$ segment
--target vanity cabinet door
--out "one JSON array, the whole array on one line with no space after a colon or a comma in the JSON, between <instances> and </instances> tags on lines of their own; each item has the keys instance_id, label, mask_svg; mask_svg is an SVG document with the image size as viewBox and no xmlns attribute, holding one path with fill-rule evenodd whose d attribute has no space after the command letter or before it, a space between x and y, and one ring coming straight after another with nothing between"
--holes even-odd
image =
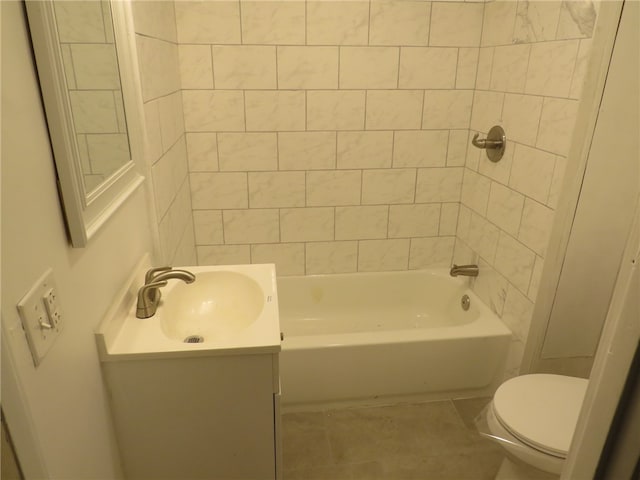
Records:
<instances>
[{"instance_id":1,"label":"vanity cabinet door","mask_svg":"<svg viewBox=\"0 0 640 480\"><path fill-rule=\"evenodd\" d=\"M235 355L109 362L103 363L107 385L109 390L117 437L126 477L130 479L260 479L276 478L276 444L275 421L279 418L274 400L274 369L273 354L256 355Z\"/></svg>"}]
</instances>

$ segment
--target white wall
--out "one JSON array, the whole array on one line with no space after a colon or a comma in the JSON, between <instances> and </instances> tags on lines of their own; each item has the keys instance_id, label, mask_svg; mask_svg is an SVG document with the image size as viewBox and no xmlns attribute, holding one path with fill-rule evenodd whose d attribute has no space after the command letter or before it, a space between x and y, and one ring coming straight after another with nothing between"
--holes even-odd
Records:
<instances>
[{"instance_id":1,"label":"white wall","mask_svg":"<svg viewBox=\"0 0 640 480\"><path fill-rule=\"evenodd\" d=\"M111 479L121 476L93 335L94 330L118 289L142 254L152 248L145 195L142 189L132 196L83 249L73 249L69 247L55 185L54 165L31 52L22 2L6 2L2 4L2 298L3 348L2 353L3 407L21 457L39 447L47 478L86 479L94 478ZM21 327L15 304L48 267L53 267L65 320L65 329L39 367L35 369ZM28 426L15 408L19 401L30 418L39 446L22 444ZM12 366L24 398L19 398L15 386L10 383ZM23 464L26 473L33 471L33 465Z\"/></svg>"}]
</instances>

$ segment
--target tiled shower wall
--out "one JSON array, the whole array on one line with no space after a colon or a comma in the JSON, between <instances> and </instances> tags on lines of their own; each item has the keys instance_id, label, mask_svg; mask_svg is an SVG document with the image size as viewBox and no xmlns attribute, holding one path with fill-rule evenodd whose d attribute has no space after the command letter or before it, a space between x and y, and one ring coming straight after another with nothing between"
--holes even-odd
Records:
<instances>
[{"instance_id":1,"label":"tiled shower wall","mask_svg":"<svg viewBox=\"0 0 640 480\"><path fill-rule=\"evenodd\" d=\"M198 260L202 264L275 262L280 275L396 270L450 265L453 253L482 29L484 3L473 2L373 1L305 1L262 2L244 1L176 2L177 36L190 180Z\"/></svg>"},{"instance_id":2,"label":"tiled shower wall","mask_svg":"<svg viewBox=\"0 0 640 480\"><path fill-rule=\"evenodd\" d=\"M110 8L106 1L88 2L58 2L54 4L56 24L59 38L77 142L81 161L84 184L87 193L92 191L131 158L127 133Z\"/></svg>"},{"instance_id":3,"label":"tiled shower wall","mask_svg":"<svg viewBox=\"0 0 640 480\"><path fill-rule=\"evenodd\" d=\"M195 246L187 165L185 133L182 106L182 97L178 61L178 48L176 36L176 22L173 2L165 1L160 2L136 1L133 5L137 52L139 64L147 140L146 168L152 177L161 252L161 263L173 265L196 265Z\"/></svg>"},{"instance_id":4,"label":"tiled shower wall","mask_svg":"<svg viewBox=\"0 0 640 480\"><path fill-rule=\"evenodd\" d=\"M505 156L498 164L491 163L480 150L469 147L465 167L457 232L455 261L478 261L482 272L472 287L514 332L510 363L514 375L520 363L528 331L564 170L574 124L596 16L596 5L589 1L573 2L545 1L495 1L486 3L475 93L469 135L480 132L483 137L491 126L498 123L504 127L508 140Z\"/></svg>"}]
</instances>

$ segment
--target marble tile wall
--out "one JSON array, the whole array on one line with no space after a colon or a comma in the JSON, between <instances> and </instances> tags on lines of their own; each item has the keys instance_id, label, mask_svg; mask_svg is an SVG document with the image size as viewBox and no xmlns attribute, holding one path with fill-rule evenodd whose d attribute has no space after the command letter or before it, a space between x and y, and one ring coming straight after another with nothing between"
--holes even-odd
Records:
<instances>
[{"instance_id":1,"label":"marble tile wall","mask_svg":"<svg viewBox=\"0 0 640 480\"><path fill-rule=\"evenodd\" d=\"M127 133L110 9L107 2L95 0L82 2L55 1L54 9L66 80L82 166L85 189L90 192L130 159L129 143Z\"/></svg>"},{"instance_id":2,"label":"marble tile wall","mask_svg":"<svg viewBox=\"0 0 640 480\"><path fill-rule=\"evenodd\" d=\"M193 265L197 263L196 256L187 157L178 51L175 11L173 1L133 1L134 21L145 118L145 127L147 139L147 168L153 183L161 252L160 262L171 265Z\"/></svg>"},{"instance_id":3,"label":"marble tile wall","mask_svg":"<svg viewBox=\"0 0 640 480\"><path fill-rule=\"evenodd\" d=\"M500 163L492 164L482 151L470 146L467 150L457 228L454 260L458 262L478 261L482 272L472 287L515 333L507 375L517 375L529 328L566 161L597 13L597 3L592 1L533 1L493 0L485 5L469 136L479 132L482 138L494 124L502 124L508 139L506 154Z\"/></svg>"},{"instance_id":4,"label":"marble tile wall","mask_svg":"<svg viewBox=\"0 0 640 480\"><path fill-rule=\"evenodd\" d=\"M368 1L223 1L175 2L178 51L189 172L198 260L202 264L275 262L280 275L399 270L450 265L465 170L465 158L482 30L483 2Z\"/></svg>"}]
</instances>

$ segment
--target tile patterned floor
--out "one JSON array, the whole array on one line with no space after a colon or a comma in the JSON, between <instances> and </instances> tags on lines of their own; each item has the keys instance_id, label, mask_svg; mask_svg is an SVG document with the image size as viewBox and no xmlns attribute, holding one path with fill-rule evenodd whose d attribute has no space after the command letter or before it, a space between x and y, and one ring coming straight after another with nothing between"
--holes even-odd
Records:
<instances>
[{"instance_id":1,"label":"tile patterned floor","mask_svg":"<svg viewBox=\"0 0 640 480\"><path fill-rule=\"evenodd\" d=\"M490 399L489 398L329 410L320 412L288 413L282 416L284 480L402 480L406 479L427 480L471 480L494 479L503 457L499 447L478 435L473 426L473 418Z\"/></svg>"}]
</instances>

